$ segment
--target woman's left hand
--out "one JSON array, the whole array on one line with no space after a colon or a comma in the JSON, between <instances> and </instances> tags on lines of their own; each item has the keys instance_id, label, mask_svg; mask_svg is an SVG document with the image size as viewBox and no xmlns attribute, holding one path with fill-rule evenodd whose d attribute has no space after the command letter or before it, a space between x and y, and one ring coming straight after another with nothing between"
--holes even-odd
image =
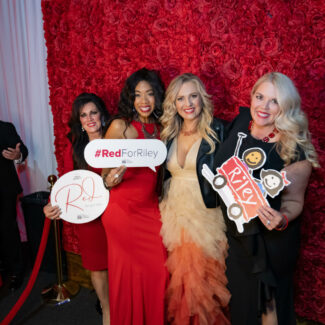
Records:
<instances>
[{"instance_id":1,"label":"woman's left hand","mask_svg":"<svg viewBox=\"0 0 325 325\"><path fill-rule=\"evenodd\" d=\"M257 210L258 214L258 217L268 230L272 230L283 225L284 218L280 211L275 210L268 206L262 206Z\"/></svg>"}]
</instances>

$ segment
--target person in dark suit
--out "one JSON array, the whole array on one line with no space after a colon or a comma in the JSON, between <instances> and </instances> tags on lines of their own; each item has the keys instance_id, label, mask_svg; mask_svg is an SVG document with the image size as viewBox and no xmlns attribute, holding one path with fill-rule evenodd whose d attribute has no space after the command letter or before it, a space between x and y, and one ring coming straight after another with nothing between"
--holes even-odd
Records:
<instances>
[{"instance_id":1,"label":"person in dark suit","mask_svg":"<svg viewBox=\"0 0 325 325\"><path fill-rule=\"evenodd\" d=\"M23 191L15 167L15 162L20 163L24 161L28 154L28 150L21 139L12 123L6 122L0 120L0 175L1 179L0 186L0 260L2 260L5 271L9 278L10 282L9 286L11 290L15 290L20 286L22 281L23 267L22 255L20 238L18 226L16 220L16 205L17 195Z\"/></svg>"}]
</instances>

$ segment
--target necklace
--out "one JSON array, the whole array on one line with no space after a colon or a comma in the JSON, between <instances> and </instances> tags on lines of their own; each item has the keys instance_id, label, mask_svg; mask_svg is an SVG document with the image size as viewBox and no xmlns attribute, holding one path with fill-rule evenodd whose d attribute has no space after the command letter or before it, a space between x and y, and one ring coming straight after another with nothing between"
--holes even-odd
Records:
<instances>
[{"instance_id":1,"label":"necklace","mask_svg":"<svg viewBox=\"0 0 325 325\"><path fill-rule=\"evenodd\" d=\"M144 135L145 138L148 139L155 139L157 138L158 130L156 125L154 122L154 129L152 133L149 133L146 129L144 123L140 121L140 122L142 126L142 131Z\"/></svg>"},{"instance_id":2,"label":"necklace","mask_svg":"<svg viewBox=\"0 0 325 325\"><path fill-rule=\"evenodd\" d=\"M270 139L274 138L277 133L279 132L276 128L275 126L273 130L273 131L266 136L262 138L262 141L267 143L271 140ZM251 129L252 129L254 123L252 119L249 123L248 129L251 133Z\"/></svg>"},{"instance_id":3,"label":"necklace","mask_svg":"<svg viewBox=\"0 0 325 325\"><path fill-rule=\"evenodd\" d=\"M189 136L194 134L197 133L197 129L192 129L194 130L184 131L186 130L182 130L179 132L185 136Z\"/></svg>"}]
</instances>

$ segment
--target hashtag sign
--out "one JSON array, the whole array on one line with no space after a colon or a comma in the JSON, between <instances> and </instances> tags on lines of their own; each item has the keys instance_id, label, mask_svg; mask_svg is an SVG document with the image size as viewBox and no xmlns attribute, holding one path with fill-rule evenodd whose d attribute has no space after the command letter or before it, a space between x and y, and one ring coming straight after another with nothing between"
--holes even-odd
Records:
<instances>
[{"instance_id":1,"label":"hashtag sign","mask_svg":"<svg viewBox=\"0 0 325 325\"><path fill-rule=\"evenodd\" d=\"M95 157L100 157L101 150L99 149L97 149L95 153Z\"/></svg>"}]
</instances>

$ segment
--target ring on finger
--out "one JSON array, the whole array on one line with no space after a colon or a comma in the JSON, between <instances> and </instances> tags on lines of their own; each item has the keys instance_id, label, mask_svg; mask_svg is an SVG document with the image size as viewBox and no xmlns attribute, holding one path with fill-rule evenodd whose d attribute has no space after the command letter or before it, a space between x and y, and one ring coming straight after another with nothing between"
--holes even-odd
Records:
<instances>
[{"instance_id":1,"label":"ring on finger","mask_svg":"<svg viewBox=\"0 0 325 325\"><path fill-rule=\"evenodd\" d=\"M118 178L119 176L119 174L115 174L114 177L114 178Z\"/></svg>"},{"instance_id":2,"label":"ring on finger","mask_svg":"<svg viewBox=\"0 0 325 325\"><path fill-rule=\"evenodd\" d=\"M267 220L267 225L270 225L270 220Z\"/></svg>"}]
</instances>

